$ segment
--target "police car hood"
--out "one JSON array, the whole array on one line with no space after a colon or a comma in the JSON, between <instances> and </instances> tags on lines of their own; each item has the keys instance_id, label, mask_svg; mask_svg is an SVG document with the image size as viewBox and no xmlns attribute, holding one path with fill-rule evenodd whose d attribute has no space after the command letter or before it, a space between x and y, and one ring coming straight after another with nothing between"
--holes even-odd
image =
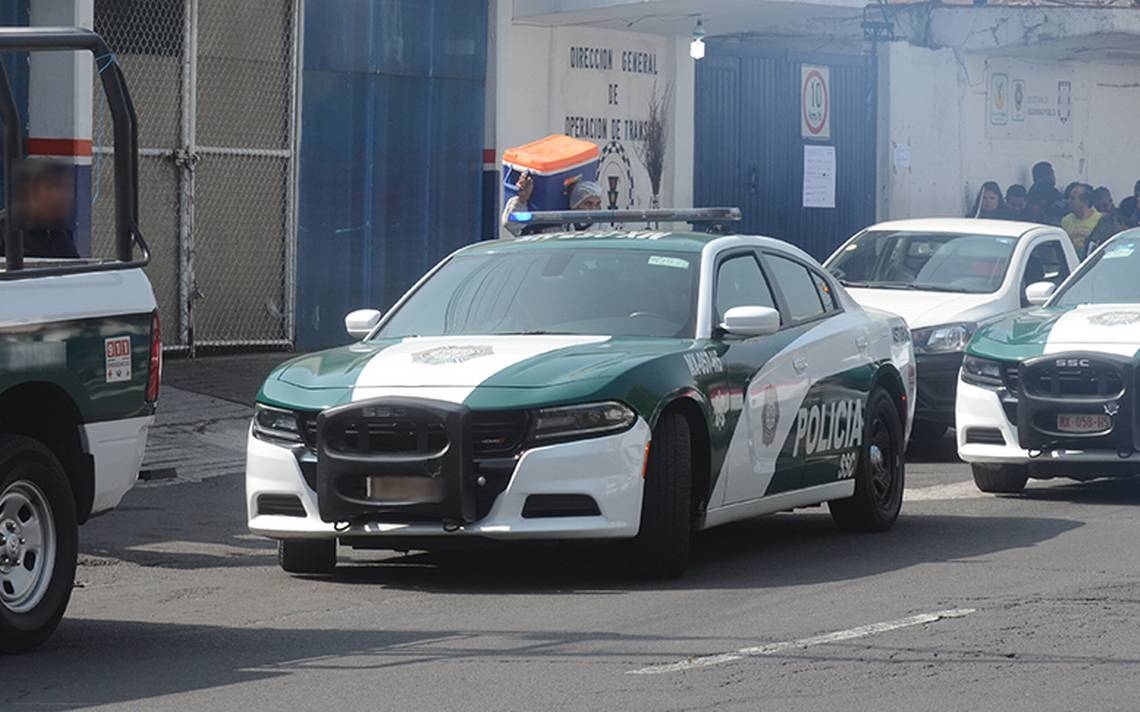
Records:
<instances>
[{"instance_id":1,"label":"police car hood","mask_svg":"<svg viewBox=\"0 0 1140 712\"><path fill-rule=\"evenodd\" d=\"M1019 359L1045 354L1076 350L1108 352L1133 357L1140 349L1140 304L1106 304L1032 309L1020 311L985 326L975 336L968 349L973 353L1001 358Z\"/></svg>"},{"instance_id":2,"label":"police car hood","mask_svg":"<svg viewBox=\"0 0 1140 712\"><path fill-rule=\"evenodd\" d=\"M589 379L612 378L646 359L681 350L690 342L675 339L633 338L617 339L605 336L559 335L498 335L488 336L417 337L356 345L323 352L292 361L279 369L274 376L281 381L304 389L349 388L356 390L358 399L366 391L385 389L426 389L457 388L470 389L486 386L517 388L540 388Z\"/></svg>"},{"instance_id":3,"label":"police car hood","mask_svg":"<svg viewBox=\"0 0 1140 712\"><path fill-rule=\"evenodd\" d=\"M915 329L957 322L977 321L992 312L989 306L996 296L989 294L969 294L923 291L858 288L848 287L847 291L856 302L865 307L891 312L904 318L909 328Z\"/></svg>"}]
</instances>

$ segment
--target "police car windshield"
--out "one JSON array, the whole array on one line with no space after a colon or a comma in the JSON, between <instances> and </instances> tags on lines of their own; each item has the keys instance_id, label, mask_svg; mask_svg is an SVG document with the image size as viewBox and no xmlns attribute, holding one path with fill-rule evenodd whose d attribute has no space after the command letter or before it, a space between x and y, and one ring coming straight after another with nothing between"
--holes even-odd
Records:
<instances>
[{"instance_id":1,"label":"police car windshield","mask_svg":"<svg viewBox=\"0 0 1140 712\"><path fill-rule=\"evenodd\" d=\"M993 293L1002 285L1016 242L1015 238L986 235L905 231L868 231L856 238L828 262L827 267L845 286L926 291L973 293Z\"/></svg>"},{"instance_id":2,"label":"police car windshield","mask_svg":"<svg viewBox=\"0 0 1140 712\"><path fill-rule=\"evenodd\" d=\"M1121 238L1108 243L1091 257L1069 283L1050 301L1050 306L1076 306L1082 304L1131 304L1140 303L1140 280L1136 279L1140 271L1140 238Z\"/></svg>"},{"instance_id":3,"label":"police car windshield","mask_svg":"<svg viewBox=\"0 0 1140 712\"><path fill-rule=\"evenodd\" d=\"M569 334L690 338L694 335L699 257L688 253L558 246L492 254L463 255L452 258L419 287L386 321L375 338L418 336L556 333Z\"/></svg>"}]
</instances>

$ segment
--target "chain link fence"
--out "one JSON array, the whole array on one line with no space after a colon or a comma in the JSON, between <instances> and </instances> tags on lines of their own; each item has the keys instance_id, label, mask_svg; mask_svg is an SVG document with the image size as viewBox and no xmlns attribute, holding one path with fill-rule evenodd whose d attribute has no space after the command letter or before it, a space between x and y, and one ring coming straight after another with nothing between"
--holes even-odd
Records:
<instances>
[{"instance_id":1,"label":"chain link fence","mask_svg":"<svg viewBox=\"0 0 1140 712\"><path fill-rule=\"evenodd\" d=\"M293 339L293 284L295 139L298 0L95 0L95 28L107 41L116 56L96 62L119 61L126 75L139 119L140 228L151 246L154 261L148 269L164 320L165 341L172 346L288 346ZM109 251L114 218L110 119L98 92L95 99L92 226L94 252Z\"/></svg>"}]
</instances>

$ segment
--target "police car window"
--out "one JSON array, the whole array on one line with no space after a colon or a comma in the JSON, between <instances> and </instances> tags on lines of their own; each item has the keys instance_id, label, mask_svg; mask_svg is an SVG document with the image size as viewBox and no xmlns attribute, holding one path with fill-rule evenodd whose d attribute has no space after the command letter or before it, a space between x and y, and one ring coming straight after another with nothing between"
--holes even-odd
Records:
<instances>
[{"instance_id":1,"label":"police car window","mask_svg":"<svg viewBox=\"0 0 1140 712\"><path fill-rule=\"evenodd\" d=\"M694 335L699 259L691 253L649 252L640 249L578 248L560 246L458 256L441 267L386 321L376 338L440 335L556 333L625 336L688 337Z\"/></svg>"},{"instance_id":2,"label":"police car window","mask_svg":"<svg viewBox=\"0 0 1140 712\"><path fill-rule=\"evenodd\" d=\"M749 254L729 258L720 264L717 275L715 304L716 312L716 323L720 323L729 309L740 306L764 306L777 309L772 293L755 257Z\"/></svg>"},{"instance_id":3,"label":"police car window","mask_svg":"<svg viewBox=\"0 0 1140 712\"><path fill-rule=\"evenodd\" d=\"M838 311L838 304L830 284L823 276L812 269L811 275L826 312Z\"/></svg>"},{"instance_id":4,"label":"police car window","mask_svg":"<svg viewBox=\"0 0 1140 712\"><path fill-rule=\"evenodd\" d=\"M1140 281L1136 277L1140 272L1140 238L1114 239L1087 260L1074 278L1050 301L1050 306L1075 306L1083 304L1140 304Z\"/></svg>"},{"instance_id":5,"label":"police car window","mask_svg":"<svg viewBox=\"0 0 1140 712\"><path fill-rule=\"evenodd\" d=\"M783 294L789 311L789 317L793 322L817 317L825 313L824 305L814 276L806 266L786 258L771 254L767 254L766 259L772 270L774 280Z\"/></svg>"}]
</instances>

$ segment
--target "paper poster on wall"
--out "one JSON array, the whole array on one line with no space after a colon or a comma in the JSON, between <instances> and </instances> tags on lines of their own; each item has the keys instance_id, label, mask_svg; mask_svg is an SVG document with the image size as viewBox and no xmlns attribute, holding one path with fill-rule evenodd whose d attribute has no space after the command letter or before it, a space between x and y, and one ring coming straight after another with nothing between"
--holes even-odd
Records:
<instances>
[{"instance_id":1,"label":"paper poster on wall","mask_svg":"<svg viewBox=\"0 0 1140 712\"><path fill-rule=\"evenodd\" d=\"M834 208L836 191L836 155L834 146L804 145L803 208Z\"/></svg>"},{"instance_id":2,"label":"paper poster on wall","mask_svg":"<svg viewBox=\"0 0 1140 712\"><path fill-rule=\"evenodd\" d=\"M1066 141L1074 139L1074 84L1072 71L1061 65L1041 63L1035 64L1003 59L993 59L987 64L988 78L985 121L987 137L993 139Z\"/></svg>"}]
</instances>

